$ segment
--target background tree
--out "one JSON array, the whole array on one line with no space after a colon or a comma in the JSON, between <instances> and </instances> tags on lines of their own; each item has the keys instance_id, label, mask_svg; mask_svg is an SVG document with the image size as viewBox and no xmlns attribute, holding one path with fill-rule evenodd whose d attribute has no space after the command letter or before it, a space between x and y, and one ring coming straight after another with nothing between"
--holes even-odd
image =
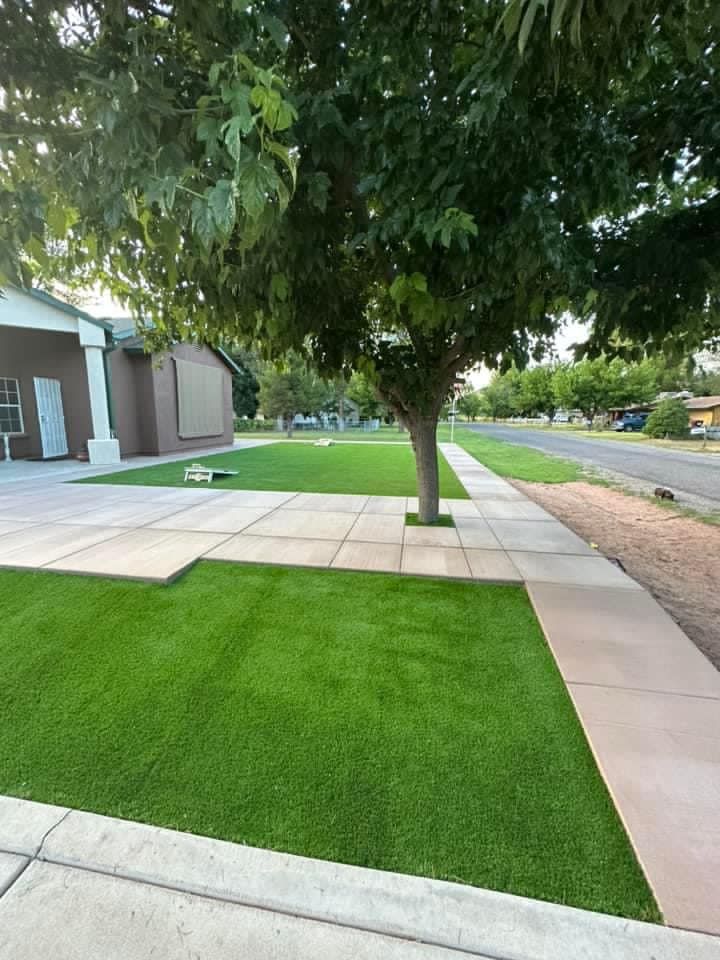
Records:
<instances>
[{"instance_id":1,"label":"background tree","mask_svg":"<svg viewBox=\"0 0 720 960\"><path fill-rule=\"evenodd\" d=\"M523 410L529 414L537 413L546 415L552 423L557 407L557 403L554 385L554 377L557 368L553 365L539 365L522 370L520 378L519 402Z\"/></svg>"},{"instance_id":2,"label":"background tree","mask_svg":"<svg viewBox=\"0 0 720 960\"><path fill-rule=\"evenodd\" d=\"M260 406L265 416L271 418L280 418L284 425L288 438L292 438L295 416L306 411L308 404L308 375L303 361L296 354L289 354L282 366L267 364L261 376L259 395Z\"/></svg>"},{"instance_id":3,"label":"background tree","mask_svg":"<svg viewBox=\"0 0 720 960\"><path fill-rule=\"evenodd\" d=\"M713 396L720 395L720 371L713 372L701 369L693 374L689 381L689 389L697 396Z\"/></svg>"},{"instance_id":4,"label":"background tree","mask_svg":"<svg viewBox=\"0 0 720 960\"><path fill-rule=\"evenodd\" d=\"M237 349L231 352L232 358L240 369L240 373L233 375L232 384L233 409L236 417L246 417L251 420L255 417L258 407L258 394L260 386L257 377L257 360L250 351Z\"/></svg>"},{"instance_id":5,"label":"background tree","mask_svg":"<svg viewBox=\"0 0 720 960\"><path fill-rule=\"evenodd\" d=\"M352 374L347 387L347 397L357 405L361 417L372 419L379 417L383 414L384 406L378 395L376 385L365 375L357 371Z\"/></svg>"},{"instance_id":6,"label":"background tree","mask_svg":"<svg viewBox=\"0 0 720 960\"><path fill-rule=\"evenodd\" d=\"M103 279L136 313L153 319L149 347L188 337L210 342L258 338L276 354L308 344L322 373L359 366L411 434L417 466L421 521L434 520L438 506L436 418L458 372L479 361L493 366L540 356L562 310L570 305L595 319L593 347L675 330L690 313L695 338L706 331L706 303L714 304L717 145L712 118L720 74L711 3L665 4L650 17L645 4L611 5L613 13L585 50L572 40L596 4L530 4L498 0L453 4L416 0L377 1L331 5L324 0L197 3L183 0L157 5L48 0L38 4L4 4L0 11L0 56L6 81L0 111L0 270L11 278L34 271L73 270L81 281ZM640 300L661 288L664 306L657 316ZM62 242L64 263L48 257L48 243ZM686 238L687 268L675 253L679 236ZM580 27L563 28L571 9L578 11ZM518 44L501 42L500 22Z\"/></svg>"},{"instance_id":7,"label":"background tree","mask_svg":"<svg viewBox=\"0 0 720 960\"><path fill-rule=\"evenodd\" d=\"M465 390L457 400L457 409L460 414L464 416L470 421L474 421L480 416L482 416L486 408L486 404L479 392L472 390Z\"/></svg>"},{"instance_id":8,"label":"background tree","mask_svg":"<svg viewBox=\"0 0 720 960\"><path fill-rule=\"evenodd\" d=\"M610 361L603 356L590 360L586 360L560 367L554 375L553 384L558 404L566 409L580 409L591 427L598 414L616 408L649 402L655 397L657 390L655 369L653 363L627 364L618 357Z\"/></svg>"},{"instance_id":9,"label":"background tree","mask_svg":"<svg viewBox=\"0 0 720 960\"><path fill-rule=\"evenodd\" d=\"M494 374L489 385L482 392L483 400L489 416L494 420L507 418L517 414L520 409L519 403L520 389L519 375L514 369L503 374L498 372Z\"/></svg>"},{"instance_id":10,"label":"background tree","mask_svg":"<svg viewBox=\"0 0 720 960\"><path fill-rule=\"evenodd\" d=\"M683 438L689 436L689 415L686 407L682 400L668 399L660 402L657 407L649 416L643 429L644 434L654 438Z\"/></svg>"}]
</instances>

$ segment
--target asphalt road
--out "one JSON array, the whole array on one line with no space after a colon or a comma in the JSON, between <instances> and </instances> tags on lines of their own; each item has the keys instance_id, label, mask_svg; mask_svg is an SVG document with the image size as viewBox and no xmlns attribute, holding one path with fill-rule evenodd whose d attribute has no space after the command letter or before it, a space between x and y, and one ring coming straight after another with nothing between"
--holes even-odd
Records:
<instances>
[{"instance_id":1,"label":"asphalt road","mask_svg":"<svg viewBox=\"0 0 720 960\"><path fill-rule=\"evenodd\" d=\"M493 424L477 424L469 427L480 433L513 443L531 447L594 467L616 472L674 490L681 490L716 503L720 506L720 455L667 450L649 445L638 446L630 442L593 439L550 429L542 430Z\"/></svg>"}]
</instances>

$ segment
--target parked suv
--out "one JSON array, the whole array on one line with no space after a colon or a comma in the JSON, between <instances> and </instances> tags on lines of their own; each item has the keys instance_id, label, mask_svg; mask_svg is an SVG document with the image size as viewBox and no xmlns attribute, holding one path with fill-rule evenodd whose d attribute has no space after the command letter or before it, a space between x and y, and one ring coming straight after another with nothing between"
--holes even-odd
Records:
<instances>
[{"instance_id":1,"label":"parked suv","mask_svg":"<svg viewBox=\"0 0 720 960\"><path fill-rule=\"evenodd\" d=\"M625 432L642 431L648 418L649 413L639 413L637 414L627 414L613 424L613 429L620 432Z\"/></svg>"}]
</instances>

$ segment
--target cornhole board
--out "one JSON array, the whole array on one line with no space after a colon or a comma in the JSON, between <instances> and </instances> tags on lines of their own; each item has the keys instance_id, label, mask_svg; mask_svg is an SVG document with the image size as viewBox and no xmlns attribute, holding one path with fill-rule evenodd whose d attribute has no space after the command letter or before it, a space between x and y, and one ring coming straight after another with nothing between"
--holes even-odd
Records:
<instances>
[{"instance_id":1,"label":"cornhole board","mask_svg":"<svg viewBox=\"0 0 720 960\"><path fill-rule=\"evenodd\" d=\"M237 475L238 471L233 471L214 467L210 468L200 464L193 464L184 469L184 482L190 481L211 483L217 477L224 477Z\"/></svg>"}]
</instances>

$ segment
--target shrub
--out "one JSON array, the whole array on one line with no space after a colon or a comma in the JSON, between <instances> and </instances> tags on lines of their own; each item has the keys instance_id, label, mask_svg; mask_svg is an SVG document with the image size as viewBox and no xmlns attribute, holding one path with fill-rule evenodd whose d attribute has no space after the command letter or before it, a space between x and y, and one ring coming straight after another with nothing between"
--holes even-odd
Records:
<instances>
[{"instance_id":1,"label":"shrub","mask_svg":"<svg viewBox=\"0 0 720 960\"><path fill-rule=\"evenodd\" d=\"M644 428L644 433L650 437L659 438L667 437L676 438L683 438L689 435L689 417L687 408L681 400L669 399L661 402L648 418Z\"/></svg>"},{"instance_id":2,"label":"shrub","mask_svg":"<svg viewBox=\"0 0 720 960\"><path fill-rule=\"evenodd\" d=\"M271 420L259 420L235 418L234 423L234 433L245 433L274 431L276 427L275 422Z\"/></svg>"}]
</instances>

